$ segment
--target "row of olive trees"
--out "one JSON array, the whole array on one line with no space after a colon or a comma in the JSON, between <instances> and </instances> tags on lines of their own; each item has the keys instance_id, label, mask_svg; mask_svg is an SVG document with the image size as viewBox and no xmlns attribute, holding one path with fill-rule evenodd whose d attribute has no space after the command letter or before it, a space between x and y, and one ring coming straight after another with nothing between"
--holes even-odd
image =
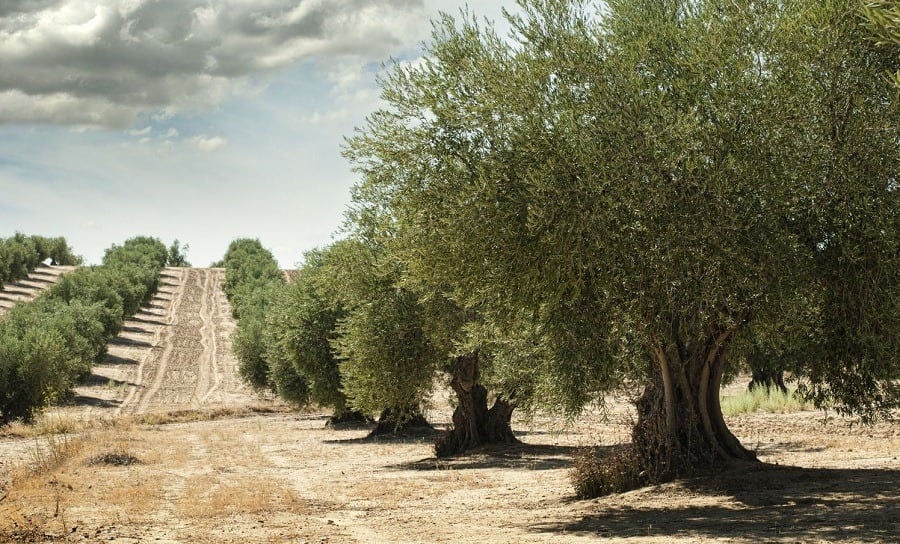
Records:
<instances>
[{"instance_id":1,"label":"row of olive trees","mask_svg":"<svg viewBox=\"0 0 900 544\"><path fill-rule=\"evenodd\" d=\"M21 419L29 420L39 409L64 398L78 378L88 374L93 363L101 361L106 352L106 344L121 331L124 318L137 312L142 304L147 303L157 290L159 271L166 265L168 253L164 244L155 238L137 237L106 250L102 265L82 268L61 277L59 282L33 301L14 307L0 323L0 422Z\"/></svg>"},{"instance_id":2,"label":"row of olive trees","mask_svg":"<svg viewBox=\"0 0 900 544\"><path fill-rule=\"evenodd\" d=\"M333 421L359 420L379 416L374 433L397 432L427 423L421 413L437 380L446 379L458 397L453 430L439 437L435 448L440 456L452 454L489 442L514 443L509 421L517 405L529 407L537 384L528 370L518 370L518 357L539 352L536 335L522 319L503 336L503 342L464 344L467 330L485 326L484 321L435 291L427 295L403 280L401 265L369 236L358 234L322 249L307 252L294 281L286 284L278 279L260 280L255 273L250 282L266 286L255 290L253 313L239 310L239 328L234 345L245 379L258 387L271 388L288 401L303 403L310 402L334 408ZM274 260L254 242L254 250L239 253L254 270L274 269ZM228 258L224 259L229 277L247 277L238 271L248 265ZM488 407L489 386L493 391L493 406ZM494 371L505 366L507 373Z\"/></svg>"},{"instance_id":3,"label":"row of olive trees","mask_svg":"<svg viewBox=\"0 0 900 544\"><path fill-rule=\"evenodd\" d=\"M76 265L81 263L81 258L73 254L64 237L49 238L35 235L28 236L17 232L12 238L0 239L0 289L4 288L3 284L23 279L41 263L50 258L52 265Z\"/></svg>"},{"instance_id":4,"label":"row of olive trees","mask_svg":"<svg viewBox=\"0 0 900 544\"><path fill-rule=\"evenodd\" d=\"M426 314L446 311L430 323L459 323L429 335L443 363L477 355L511 398L575 411L621 385L642 386L630 450L615 471L616 479L587 487L602 492L724 465L756 461L726 426L719 403L720 386L729 364L765 357L774 372L789 370L800 380L800 392L820 404L870 419L888 415L900 402L900 155L900 107L883 74L897 72L900 54L874 41L857 1L609 0L600 7L580 0L522 0L507 38L469 17L440 19L422 63L397 65L382 81L385 108L372 114L344 151L360 175L350 219L355 235L383 252L367 282L387 277L397 296L407 289ZM380 379L375 365L350 372L363 339L332 339L350 404L382 390L355 392L352 381ZM389 310L378 298L361 307L359 322L345 316L336 330L350 335ZM431 353L421 353L415 369L391 377L405 384L420 383L435 365Z\"/></svg>"},{"instance_id":5,"label":"row of olive trees","mask_svg":"<svg viewBox=\"0 0 900 544\"><path fill-rule=\"evenodd\" d=\"M232 314L238 321L237 328L232 339L233 350L239 361L239 371L243 379L257 390L271 389L279 392L283 397L292 402L303 404L308 400L304 382L289 374L277 373L270 369L264 341L266 310L270 305L276 290L285 284L285 277L271 253L256 239L237 239L231 242L222 261L218 264L225 268L225 280L223 288L232 306Z\"/></svg>"}]
</instances>

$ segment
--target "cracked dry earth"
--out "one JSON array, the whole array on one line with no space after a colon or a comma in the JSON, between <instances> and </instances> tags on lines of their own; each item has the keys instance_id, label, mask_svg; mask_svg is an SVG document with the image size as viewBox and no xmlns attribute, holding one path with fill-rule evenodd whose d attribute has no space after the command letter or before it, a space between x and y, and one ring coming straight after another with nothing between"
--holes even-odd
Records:
<instances>
[{"instance_id":1,"label":"cracked dry earth","mask_svg":"<svg viewBox=\"0 0 900 544\"><path fill-rule=\"evenodd\" d=\"M249 543L265 542L356 543L451 542L455 543L620 542L686 543L703 542L900 542L900 430L893 422L866 427L820 412L746 414L728 419L733 431L769 465L755 469L729 472L714 478L684 480L590 501L575 501L568 476L576 447L627 442L632 415L626 403L612 398L608 418L593 410L571 423L547 415L513 422L522 445L478 452L451 460L433 459L430 434L375 441L365 439L368 428L326 428L324 411L291 412L274 402L258 398L239 383L228 337L235 326L221 288L222 270L167 269L159 297L128 325L71 405L51 412L46 418L79 418L96 423L76 432L32 438L0 437L0 471L10 476L0 488L0 542ZM437 391L427 417L439 428L451 421L446 391ZM166 417L171 410L187 410L185 417Z\"/></svg>"}]
</instances>

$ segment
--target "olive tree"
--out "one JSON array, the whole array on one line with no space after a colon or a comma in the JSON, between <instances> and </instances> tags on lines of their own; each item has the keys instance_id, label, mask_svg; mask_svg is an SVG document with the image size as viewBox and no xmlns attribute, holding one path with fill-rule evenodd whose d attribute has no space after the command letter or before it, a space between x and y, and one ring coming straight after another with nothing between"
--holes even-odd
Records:
<instances>
[{"instance_id":1,"label":"olive tree","mask_svg":"<svg viewBox=\"0 0 900 544\"><path fill-rule=\"evenodd\" d=\"M289 365L281 364L271 365L267 354L266 339L266 314L277 292L285 283L284 275L271 252L264 247L258 239L236 239L231 242L222 261L225 271L224 291L232 307L232 314L239 320L233 339L232 349L239 362L239 373L243 379L257 390L271 389L281 393L288 401L303 405L307 399L306 387Z\"/></svg>"},{"instance_id":2,"label":"olive tree","mask_svg":"<svg viewBox=\"0 0 900 544\"><path fill-rule=\"evenodd\" d=\"M348 406L347 397L342 389L339 362L332 344L337 334L338 322L346 315L339 299L327 286L329 271L325 268L323 255L330 250L315 249L305 253L303 263L294 279L279 290L266 314L266 352L273 365L291 365L296 375L303 378L303 388L309 400L321 406L332 407L334 411L329 423L341 423L349 421L366 421L365 417Z\"/></svg>"},{"instance_id":3,"label":"olive tree","mask_svg":"<svg viewBox=\"0 0 900 544\"><path fill-rule=\"evenodd\" d=\"M718 464L755 460L727 428L718 400L727 354L737 355L743 343L734 341L752 325L797 339L803 362L795 368L807 396L842 410L874 417L896 406L900 331L900 217L898 109L879 74L896 68L897 59L873 43L859 23L859 5L849 0L811 5L807 2L610 0L600 9L576 0L520 1L523 15L511 17L510 39L498 37L489 23L443 16L420 64L396 66L382 81L385 104L348 143L346 154L362 177L356 191L357 206L389 216L397 254L409 276L444 288L465 309L489 308L501 324L521 312L536 320L550 361L542 364L571 410L626 381L643 383L629 460L633 482L654 481ZM808 324L789 321L799 304L810 310Z\"/></svg>"},{"instance_id":4,"label":"olive tree","mask_svg":"<svg viewBox=\"0 0 900 544\"><path fill-rule=\"evenodd\" d=\"M328 341L339 363L342 390L350 407L370 416L380 414L374 434L398 432L406 428L427 424L421 411L423 403L432 389L435 370L441 359L441 354L424 330L424 313L415 293L399 285L399 271L396 264L380 245L370 240L353 237L337 242L321 254L323 271L323 292L342 307L343 315L337 320L333 338Z\"/></svg>"}]
</instances>

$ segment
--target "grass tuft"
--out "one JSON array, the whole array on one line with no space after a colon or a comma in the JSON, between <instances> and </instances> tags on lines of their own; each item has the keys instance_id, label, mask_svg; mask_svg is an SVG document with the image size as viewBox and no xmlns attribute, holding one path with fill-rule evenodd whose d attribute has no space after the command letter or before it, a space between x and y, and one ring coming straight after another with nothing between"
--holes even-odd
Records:
<instances>
[{"instance_id":1,"label":"grass tuft","mask_svg":"<svg viewBox=\"0 0 900 544\"><path fill-rule=\"evenodd\" d=\"M793 391L783 392L776 388L769 390L761 387L746 391L738 395L724 396L721 400L722 413L726 416L732 416L759 411L771 413L790 413L814 409L812 404L795 395Z\"/></svg>"},{"instance_id":2,"label":"grass tuft","mask_svg":"<svg viewBox=\"0 0 900 544\"><path fill-rule=\"evenodd\" d=\"M122 450L118 449L117 450L104 453L93 456L88 462L89 465L98 465L127 466L137 464L141 462L138 458Z\"/></svg>"}]
</instances>

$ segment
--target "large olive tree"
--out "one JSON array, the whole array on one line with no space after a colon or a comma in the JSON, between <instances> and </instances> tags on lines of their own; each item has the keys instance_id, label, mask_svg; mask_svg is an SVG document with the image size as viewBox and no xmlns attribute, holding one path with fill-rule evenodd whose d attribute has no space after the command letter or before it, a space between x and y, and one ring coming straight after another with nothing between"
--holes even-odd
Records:
<instances>
[{"instance_id":1,"label":"large olive tree","mask_svg":"<svg viewBox=\"0 0 900 544\"><path fill-rule=\"evenodd\" d=\"M632 440L634 472L655 480L716 464L755 460L727 428L718 401L727 354L751 343L734 341L747 330L780 331L803 356L795 369L808 396L846 411L874 417L897 405L898 351L900 347L900 148L897 107L880 74L896 68L897 59L869 40L856 2L610 0L599 10L575 0L524 0L507 39L468 16L439 20L422 62L396 66L383 81L385 108L372 114L345 151L362 177L356 192L358 209L389 216L397 253L410 277L441 287L462 307L489 310L501 324L524 312L537 322L551 361L543 364L572 409L624 381L645 383Z\"/></svg>"}]
</instances>

